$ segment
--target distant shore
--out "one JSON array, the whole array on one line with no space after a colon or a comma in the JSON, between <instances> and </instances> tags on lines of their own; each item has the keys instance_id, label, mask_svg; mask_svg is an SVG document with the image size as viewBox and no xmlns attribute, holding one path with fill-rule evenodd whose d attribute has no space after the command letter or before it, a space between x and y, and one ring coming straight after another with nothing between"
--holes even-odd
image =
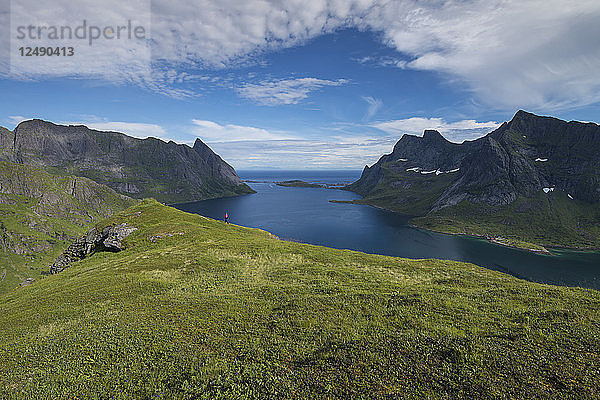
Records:
<instances>
[{"instance_id":1,"label":"distant shore","mask_svg":"<svg viewBox=\"0 0 600 400\"><path fill-rule=\"evenodd\" d=\"M340 189L348 185L344 183L336 183L332 184L326 183L312 183L297 179L293 180L279 181L271 181L245 180L242 182L249 183L273 183L278 186L285 187L297 187L312 188L335 189Z\"/></svg>"}]
</instances>

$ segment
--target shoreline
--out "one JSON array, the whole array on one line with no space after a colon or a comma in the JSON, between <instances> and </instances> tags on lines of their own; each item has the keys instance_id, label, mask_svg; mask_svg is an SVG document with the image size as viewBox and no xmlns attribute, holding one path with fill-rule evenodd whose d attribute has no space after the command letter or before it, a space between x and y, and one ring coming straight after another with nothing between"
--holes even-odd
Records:
<instances>
[{"instance_id":1,"label":"shoreline","mask_svg":"<svg viewBox=\"0 0 600 400\"><path fill-rule=\"evenodd\" d=\"M448 232L423 227L416 225L412 223L408 223L412 228L419 229L426 231L431 232L447 235L471 238L476 239L481 239L486 241L491 244L497 245L509 248L531 252L540 255L553 255L551 251L544 245L538 245L544 249L537 249L517 246L509 243L505 242L501 239L510 240L505 238L497 238L479 234L460 233ZM393 212L393 211L382 208L387 211Z\"/></svg>"},{"instance_id":2,"label":"shoreline","mask_svg":"<svg viewBox=\"0 0 600 400\"><path fill-rule=\"evenodd\" d=\"M530 243L530 244L542 247L544 249L537 249L517 246L503 241L503 240L513 240L513 239L498 237L491 237L487 235L449 232L419 226L409 221L409 226L413 228L436 233L455 236L459 236L485 240L489 243L509 248L531 252L535 254L542 255L554 256L551 250L587 253L596 253L600 252L600 248L591 248L571 247L543 244ZM365 205L382 210L396 214L404 215L384 207L364 202L359 202L363 199L346 201L340 200L329 200L329 202L334 203L354 204L359 205Z\"/></svg>"},{"instance_id":3,"label":"shoreline","mask_svg":"<svg viewBox=\"0 0 600 400\"><path fill-rule=\"evenodd\" d=\"M299 180L293 179L295 180L278 181L260 180L243 180L244 183L253 183L274 184L281 187L311 188L332 189L345 190L344 188L349 184L341 183L326 183L310 182Z\"/></svg>"},{"instance_id":4,"label":"shoreline","mask_svg":"<svg viewBox=\"0 0 600 400\"><path fill-rule=\"evenodd\" d=\"M532 249L511 245L511 244L502 242L502 239L511 240L507 238L496 238L485 235L462 233L447 232L419 226L412 223L408 224L414 228L437 233L456 236L461 236L487 240L488 242L506 247L524 250L544 255L554 255L550 250L575 252L584 253L600 253L600 248L567 247L555 245L530 243L542 247L546 250ZM376 207L391 212L395 212L390 210L380 207Z\"/></svg>"}]
</instances>

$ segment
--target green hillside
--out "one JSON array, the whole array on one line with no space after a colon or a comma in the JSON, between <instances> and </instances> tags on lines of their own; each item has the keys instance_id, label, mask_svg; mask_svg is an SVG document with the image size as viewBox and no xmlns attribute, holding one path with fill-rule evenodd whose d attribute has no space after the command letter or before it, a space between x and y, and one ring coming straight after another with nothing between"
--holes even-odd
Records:
<instances>
[{"instance_id":1,"label":"green hillside","mask_svg":"<svg viewBox=\"0 0 600 400\"><path fill-rule=\"evenodd\" d=\"M102 223L99 227L120 223L139 228L126 239L126 249L118 253L97 253L56 274L0 297L0 398L137 398L213 399L218 398L469 398L600 398L600 292L535 284L469 264L434 260L408 260L282 241L267 232L232 225L165 207L152 200L147 200Z\"/></svg>"},{"instance_id":2,"label":"green hillside","mask_svg":"<svg viewBox=\"0 0 600 400\"><path fill-rule=\"evenodd\" d=\"M553 192L546 195L542 193L532 198L519 198L510 205L499 210L483 205L464 202L455 207L447 208L423 217L413 219L411 223L427 229L449 233L514 238L526 243L526 247L535 247L536 243L544 246L583 249L600 249L600 207L581 201L569 199L564 192Z\"/></svg>"},{"instance_id":3,"label":"green hillside","mask_svg":"<svg viewBox=\"0 0 600 400\"><path fill-rule=\"evenodd\" d=\"M384 164L381 168L383 175L380 182L366 197L353 201L353 203L371 205L407 215L418 216L410 220L412 224L421 228L445 233L484 236L512 238L523 243L523 248L534 249L544 246L583 249L600 249L600 209L598 205L575 199L570 199L564 191L554 191L546 194L541 192L529 197L519 196L509 205L500 207L463 201L454 206L444 208L428 213L428 209L443 192L454 183L455 178L447 175L421 175L410 172L398 172ZM403 198L399 196L400 191L394 182L403 181L407 188L401 190Z\"/></svg>"},{"instance_id":4,"label":"green hillside","mask_svg":"<svg viewBox=\"0 0 600 400\"><path fill-rule=\"evenodd\" d=\"M37 168L0 161L0 294L14 289L27 278L38 280L48 271L47 267L70 242L88 230L91 225L136 203L133 199L118 194L108 187L96 183L86 178L53 175Z\"/></svg>"}]
</instances>

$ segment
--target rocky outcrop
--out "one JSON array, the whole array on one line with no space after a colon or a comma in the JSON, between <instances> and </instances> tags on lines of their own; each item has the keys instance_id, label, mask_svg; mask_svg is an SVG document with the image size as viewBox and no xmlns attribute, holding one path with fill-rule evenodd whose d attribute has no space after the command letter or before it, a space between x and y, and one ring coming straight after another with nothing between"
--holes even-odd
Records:
<instances>
[{"instance_id":1,"label":"rocky outcrop","mask_svg":"<svg viewBox=\"0 0 600 400\"><path fill-rule=\"evenodd\" d=\"M254 192L237 177L235 170L198 139L193 147L173 142L165 142L156 138L138 139L116 132L106 132L93 130L81 125L62 126L36 119L20 123L13 133L5 130L0 133L0 158L12 162L36 166L59 168L72 175L83 176L110 187L121 194L137 198L153 197L162 202L171 203L193 201L216 197L244 194Z\"/></svg>"},{"instance_id":2,"label":"rocky outcrop","mask_svg":"<svg viewBox=\"0 0 600 400\"><path fill-rule=\"evenodd\" d=\"M0 216L0 250L17 255L24 263L26 259L39 257L55 248L69 243L86 231L92 224L121 211L137 203L137 200L121 195L109 188L86 178L51 174L40 169L24 165L0 161L0 202L2 209Z\"/></svg>"},{"instance_id":3,"label":"rocky outcrop","mask_svg":"<svg viewBox=\"0 0 600 400\"><path fill-rule=\"evenodd\" d=\"M31 278L27 278L22 282L20 283L19 288L25 287L31 285L35 280L36 279L29 277Z\"/></svg>"},{"instance_id":4,"label":"rocky outcrop","mask_svg":"<svg viewBox=\"0 0 600 400\"><path fill-rule=\"evenodd\" d=\"M85 235L70 245L58 258L50 267L50 273L53 274L60 272L67 268L72 263L81 260L97 252L107 251L112 252L118 252L124 249L123 240L136 230L136 227L128 226L125 222L117 225L108 226L100 230L93 228Z\"/></svg>"},{"instance_id":5,"label":"rocky outcrop","mask_svg":"<svg viewBox=\"0 0 600 400\"><path fill-rule=\"evenodd\" d=\"M50 174L43 169L4 161L0 161L0 252L8 253L9 260L13 267L9 271L9 280L14 281L23 279L20 271L28 271L32 268L47 268L48 262L40 264L38 260L49 260L88 230L94 224L126 209L139 201L117 193L110 188L83 177ZM0 296L7 287L0 287Z\"/></svg>"}]
</instances>

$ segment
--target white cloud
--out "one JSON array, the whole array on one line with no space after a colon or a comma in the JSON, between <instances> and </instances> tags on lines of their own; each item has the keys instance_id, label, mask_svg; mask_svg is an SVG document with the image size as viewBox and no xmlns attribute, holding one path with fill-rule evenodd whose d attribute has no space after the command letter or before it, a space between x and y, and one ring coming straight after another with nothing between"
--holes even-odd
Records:
<instances>
[{"instance_id":1,"label":"white cloud","mask_svg":"<svg viewBox=\"0 0 600 400\"><path fill-rule=\"evenodd\" d=\"M10 124L17 125L23 121L30 119L32 118L29 118L21 116L9 116L8 115L7 120Z\"/></svg>"},{"instance_id":2,"label":"white cloud","mask_svg":"<svg viewBox=\"0 0 600 400\"><path fill-rule=\"evenodd\" d=\"M212 121L194 119L187 133L208 143L212 149L235 168L241 169L250 168L280 168L287 169L324 168L349 168L360 169L377 161L383 154L392 150L397 138L391 134L382 137L365 135L363 127L352 126L363 133L359 134L341 129L325 127L318 132L305 133L301 135L284 132L276 132L263 128L228 124L222 125ZM322 131L336 131L335 135L323 135Z\"/></svg>"},{"instance_id":3,"label":"white cloud","mask_svg":"<svg viewBox=\"0 0 600 400\"><path fill-rule=\"evenodd\" d=\"M81 124L93 129L101 131L111 131L123 133L138 138L142 138L153 137L166 140L170 140L164 128L159 125L146 123L112 121L105 121L103 122L70 122L67 124Z\"/></svg>"},{"instance_id":4,"label":"white cloud","mask_svg":"<svg viewBox=\"0 0 600 400\"><path fill-rule=\"evenodd\" d=\"M363 97L363 100L367 102L369 106L368 107L367 112L365 116L365 119L369 119L373 117L381 107L382 107L383 103L380 99L375 98L371 96L365 96L367 97Z\"/></svg>"},{"instance_id":5,"label":"white cloud","mask_svg":"<svg viewBox=\"0 0 600 400\"><path fill-rule=\"evenodd\" d=\"M383 56L379 57L373 56L366 56L354 60L361 64L381 66L382 67L397 67L403 69L408 65L408 61L395 57Z\"/></svg>"},{"instance_id":6,"label":"white cloud","mask_svg":"<svg viewBox=\"0 0 600 400\"><path fill-rule=\"evenodd\" d=\"M596 39L600 34L600 26L596 23L600 17L600 3L596 1L566 2L557 0L553 1L532 1L506 2L490 1L448 2L441 6L414 13L411 21L404 25L398 20L381 27L387 40L398 50L414 57L408 68L445 72L465 83L486 103L502 107L514 108L529 108L550 110L592 103L600 100L600 75L595 72L600 66L600 50Z\"/></svg>"},{"instance_id":7,"label":"white cloud","mask_svg":"<svg viewBox=\"0 0 600 400\"><path fill-rule=\"evenodd\" d=\"M129 81L139 83L152 80L150 63L151 63L150 31L151 25L151 0L135 0L126 2L114 0L105 1L100 8L97 2L90 0L80 0L76 2L58 0L49 5L42 5L36 0L11 1L10 17L11 39L10 68L11 76L23 79L58 76L81 77L96 77L118 82ZM52 47L73 47L73 52L66 50L59 55L32 57L20 56L19 47L45 48ZM133 33L136 28L143 29L138 34ZM106 35L109 39L102 37L102 31Z\"/></svg>"},{"instance_id":8,"label":"white cloud","mask_svg":"<svg viewBox=\"0 0 600 400\"><path fill-rule=\"evenodd\" d=\"M157 124L135 122L109 121L94 115L87 115L78 117L82 119L71 121L58 121L54 123L65 125L83 125L91 129L102 131L109 131L123 133L130 136L142 139L152 137L167 141L172 140L178 143L182 143L193 144L193 137L188 140L182 140L173 136L172 132L168 132L165 128ZM22 121L30 120L37 117L9 116L6 120L17 126Z\"/></svg>"},{"instance_id":9,"label":"white cloud","mask_svg":"<svg viewBox=\"0 0 600 400\"><path fill-rule=\"evenodd\" d=\"M412 117L412 118L388 121L372 124L371 126L399 137L406 133L421 136L426 129L433 129L438 131L442 134L449 140L455 142L461 142L465 140L473 139L483 136L501 125L494 121L480 122L473 120L460 120L455 122L449 123L441 118L432 118Z\"/></svg>"},{"instance_id":10,"label":"white cloud","mask_svg":"<svg viewBox=\"0 0 600 400\"><path fill-rule=\"evenodd\" d=\"M291 139L293 136L277 133L273 133L265 129L253 127L229 124L225 125L221 125L212 121L192 119L193 127L189 130L192 135L199 137L204 141L208 143L217 142L248 141L257 141L274 140Z\"/></svg>"},{"instance_id":11,"label":"white cloud","mask_svg":"<svg viewBox=\"0 0 600 400\"><path fill-rule=\"evenodd\" d=\"M311 91L315 91L325 86L338 86L348 82L344 79L332 80L326 80L314 78L297 78L295 79L286 79L271 81L264 81L257 84L246 84L237 89L238 94L242 97L252 100L260 104L272 106L275 105L281 105L296 104L305 99Z\"/></svg>"},{"instance_id":12,"label":"white cloud","mask_svg":"<svg viewBox=\"0 0 600 400\"><path fill-rule=\"evenodd\" d=\"M241 141L222 143L210 143L211 148L237 169L263 168L268 169L275 167L285 169L327 168L336 169L361 169L366 165L373 165L383 154L391 152L397 139L389 138L370 139L338 138L326 141L316 140L278 140L256 141Z\"/></svg>"},{"instance_id":13,"label":"white cloud","mask_svg":"<svg viewBox=\"0 0 600 400\"><path fill-rule=\"evenodd\" d=\"M12 76L26 79L36 75L30 70L37 68L41 76L69 75L78 76L97 75L106 79L130 81L179 98L194 95L183 88L170 86L186 83L151 71L148 58L151 54L153 67L168 70L180 64L215 67L228 67L258 58L265 52L305 43L310 39L343 28L354 28L377 32L385 43L400 52L398 67L441 72L449 79L469 88L485 103L506 109L527 108L534 110L551 110L600 102L600 47L597 43L600 32L600 3L596 0L504 0L424 1L334 0L326 1L234 0L153 0L152 4L151 39L132 48L124 43L111 42L101 43L92 49L82 45L77 47L78 56L70 61L61 57L40 59L35 62L17 57ZM100 9L96 0L56 0L51 7L39 7L39 0L21 0L11 11L24 21L41 21L77 23L84 17L103 23L120 23L126 15L142 20L149 19L150 0L123 1L105 0ZM305 98L303 91L271 96L257 85L241 89L247 97L270 104L293 104ZM2 57L1 65L9 58Z\"/></svg>"}]
</instances>

